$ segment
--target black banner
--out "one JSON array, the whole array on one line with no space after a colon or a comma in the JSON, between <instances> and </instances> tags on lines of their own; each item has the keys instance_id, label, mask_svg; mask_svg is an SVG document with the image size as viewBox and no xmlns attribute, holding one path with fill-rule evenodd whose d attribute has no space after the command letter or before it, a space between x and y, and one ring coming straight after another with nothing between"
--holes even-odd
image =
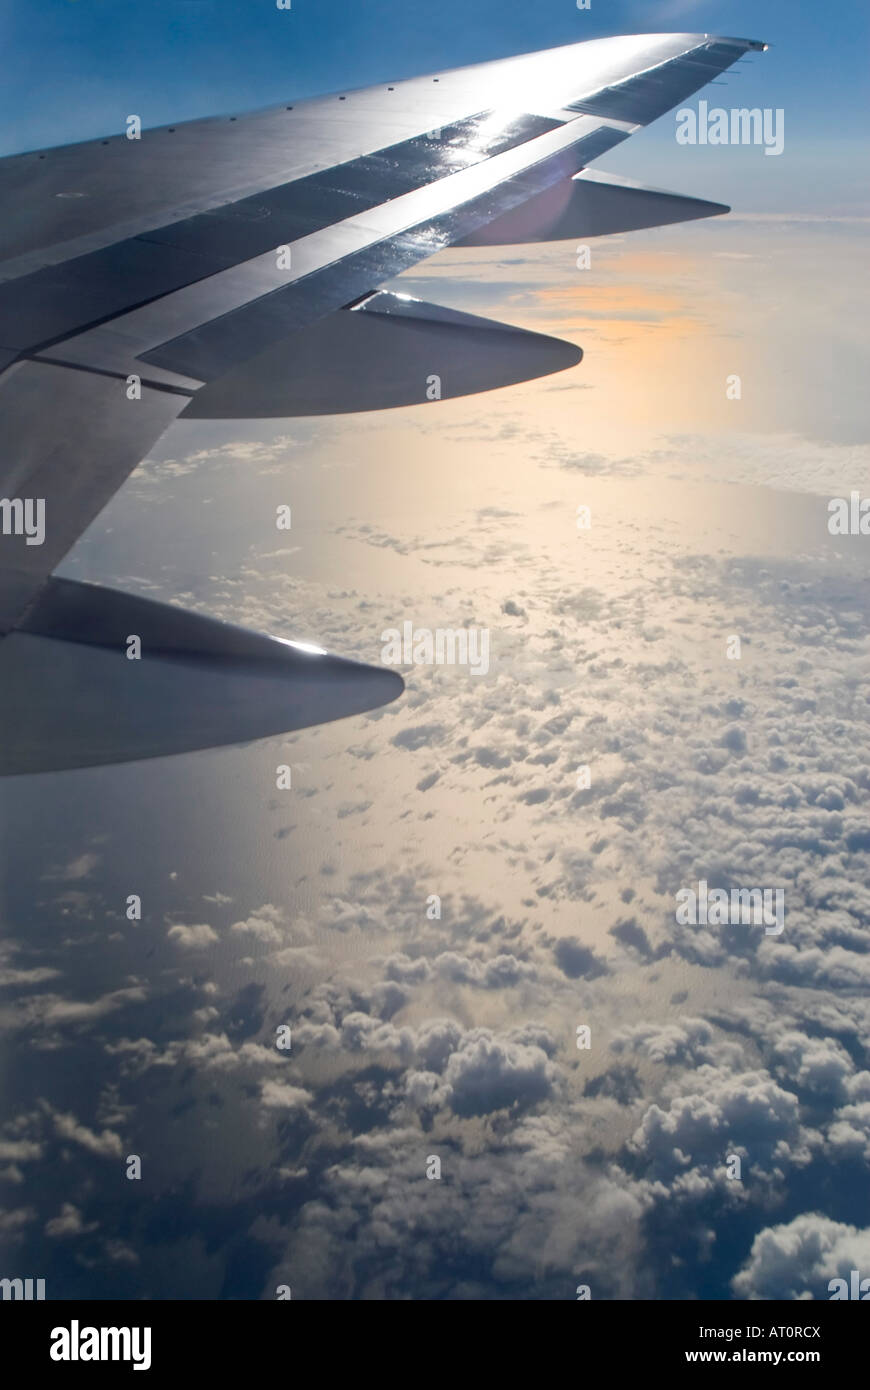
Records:
<instances>
[{"instance_id":1,"label":"black banner","mask_svg":"<svg viewBox=\"0 0 870 1390\"><path fill-rule=\"evenodd\" d=\"M63 1303L8 1301L2 1303L3 1344L7 1357L14 1354L24 1367L61 1375L110 1369L115 1375L139 1371L162 1377L168 1372L249 1376L254 1368L285 1361L289 1352L324 1326L332 1376L342 1348L359 1371L360 1347L371 1346L372 1305L343 1307L289 1299L275 1307L262 1302L111 1302ZM604 1302L582 1301L569 1315L547 1314L548 1329L577 1338L585 1366L593 1355L616 1374L627 1369L668 1376L680 1366L702 1374L718 1367L765 1366L779 1370L802 1366L828 1375L860 1358L866 1344L867 1310L833 1301L702 1303ZM403 1303L387 1321L385 1310L375 1314L379 1332L444 1335L444 1314ZM500 1321L496 1305L478 1306L478 1313L457 1312L465 1336L474 1337ZM538 1312L511 1313L514 1331L517 1317L527 1330L539 1330Z\"/></svg>"}]
</instances>

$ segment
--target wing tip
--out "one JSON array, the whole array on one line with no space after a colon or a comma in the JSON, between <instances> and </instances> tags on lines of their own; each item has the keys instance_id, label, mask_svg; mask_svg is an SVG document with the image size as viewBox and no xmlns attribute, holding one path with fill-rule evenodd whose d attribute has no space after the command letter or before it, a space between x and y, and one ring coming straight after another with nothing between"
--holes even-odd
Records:
<instances>
[{"instance_id":1,"label":"wing tip","mask_svg":"<svg viewBox=\"0 0 870 1390\"><path fill-rule=\"evenodd\" d=\"M702 40L708 42L723 43L741 46L747 51L766 51L771 45L766 41L736 36L714 34L697 35Z\"/></svg>"}]
</instances>

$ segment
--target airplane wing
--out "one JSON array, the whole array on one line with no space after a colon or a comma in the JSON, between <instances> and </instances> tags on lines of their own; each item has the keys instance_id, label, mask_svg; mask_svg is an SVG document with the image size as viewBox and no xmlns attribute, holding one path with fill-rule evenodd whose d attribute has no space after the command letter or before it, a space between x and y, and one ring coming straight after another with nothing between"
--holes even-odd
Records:
<instances>
[{"instance_id":1,"label":"airplane wing","mask_svg":"<svg viewBox=\"0 0 870 1390\"><path fill-rule=\"evenodd\" d=\"M104 139L0 159L0 433L5 446L0 468L0 714L5 732L0 773L38 771L139 758L264 736L374 708L402 691L399 675L119 593L52 577L56 566L168 426L177 418L259 417L375 409L430 400L433 375L441 399L525 380L574 365L583 354L571 344L382 291L383 283L444 247L595 235L725 212L721 205L669 194L586 170L589 163L688 97L762 43L700 34L666 34L603 39L259 111L139 131L135 125ZM141 638L141 659L134 675L126 660L130 635Z\"/></svg>"}]
</instances>

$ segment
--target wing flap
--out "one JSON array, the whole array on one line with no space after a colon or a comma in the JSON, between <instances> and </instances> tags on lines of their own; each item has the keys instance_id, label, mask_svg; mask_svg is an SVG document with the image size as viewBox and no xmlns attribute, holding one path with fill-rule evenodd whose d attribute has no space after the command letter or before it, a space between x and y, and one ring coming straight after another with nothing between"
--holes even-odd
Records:
<instances>
[{"instance_id":1,"label":"wing flap","mask_svg":"<svg viewBox=\"0 0 870 1390\"><path fill-rule=\"evenodd\" d=\"M0 492L5 501L40 509L43 522L40 535L5 526L0 541L0 634L14 627L21 612L51 572L185 405L188 396L142 386L140 397L131 400L124 376L86 372L43 361L23 360L0 375L0 438L5 442L0 461Z\"/></svg>"}]
</instances>

